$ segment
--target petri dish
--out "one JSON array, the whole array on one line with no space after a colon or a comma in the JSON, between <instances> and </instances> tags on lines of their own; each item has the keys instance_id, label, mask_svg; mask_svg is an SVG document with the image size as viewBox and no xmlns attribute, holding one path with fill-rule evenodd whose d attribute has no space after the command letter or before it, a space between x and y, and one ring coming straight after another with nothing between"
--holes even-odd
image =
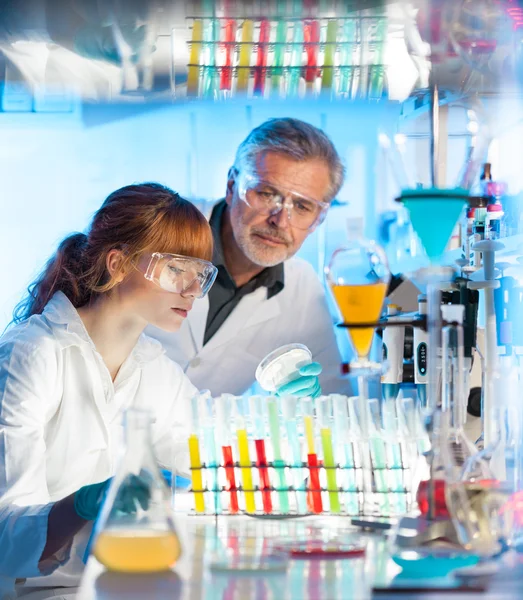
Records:
<instances>
[{"instance_id":1,"label":"petri dish","mask_svg":"<svg viewBox=\"0 0 523 600\"><path fill-rule=\"evenodd\" d=\"M239 553L216 553L211 559L209 563L209 568L212 573L230 573L251 575L256 574L283 573L287 571L289 564L289 554L284 551L277 550L269 552L247 552L243 551Z\"/></svg>"},{"instance_id":2,"label":"petri dish","mask_svg":"<svg viewBox=\"0 0 523 600\"><path fill-rule=\"evenodd\" d=\"M301 344L296 343L282 346L269 354L261 361L256 370L255 377L263 389L269 392L274 392L281 386L295 379L298 369L312 362L312 354L306 346Z\"/></svg>"},{"instance_id":3,"label":"petri dish","mask_svg":"<svg viewBox=\"0 0 523 600\"><path fill-rule=\"evenodd\" d=\"M319 559L323 560L330 559L344 559L359 558L364 556L366 551L365 547L362 543L356 542L348 542L316 540L305 540L286 543L276 546L278 550L288 552L291 558L296 559Z\"/></svg>"}]
</instances>

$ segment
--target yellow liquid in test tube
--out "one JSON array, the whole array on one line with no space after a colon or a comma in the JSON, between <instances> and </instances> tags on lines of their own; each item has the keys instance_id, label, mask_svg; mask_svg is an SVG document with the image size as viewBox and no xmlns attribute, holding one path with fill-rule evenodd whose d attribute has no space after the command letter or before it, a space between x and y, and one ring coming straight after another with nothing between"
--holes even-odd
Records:
<instances>
[{"instance_id":1,"label":"yellow liquid in test tube","mask_svg":"<svg viewBox=\"0 0 523 600\"><path fill-rule=\"evenodd\" d=\"M188 66L187 94L191 96L196 96L198 93L200 67L201 41L203 39L202 24L202 20L195 20L193 24L191 46L189 64L194 66Z\"/></svg>"},{"instance_id":2,"label":"yellow liquid in test tube","mask_svg":"<svg viewBox=\"0 0 523 600\"><path fill-rule=\"evenodd\" d=\"M314 434L312 416L304 416L304 424L306 441L307 441L308 454L315 454Z\"/></svg>"},{"instance_id":3,"label":"yellow liquid in test tube","mask_svg":"<svg viewBox=\"0 0 523 600\"><path fill-rule=\"evenodd\" d=\"M244 491L246 490L254 490L251 467L251 462L249 452L247 434L247 430L242 429L237 431L237 436L239 455L239 465L241 468L246 507L246 511L252 513L256 511L254 491Z\"/></svg>"},{"instance_id":4,"label":"yellow liquid in test tube","mask_svg":"<svg viewBox=\"0 0 523 600\"><path fill-rule=\"evenodd\" d=\"M250 73L250 67L252 48L253 32L253 21L248 19L243 21L242 28L241 42L239 52L238 71L237 88L239 91L243 91L247 90Z\"/></svg>"},{"instance_id":5,"label":"yellow liquid in test tube","mask_svg":"<svg viewBox=\"0 0 523 600\"><path fill-rule=\"evenodd\" d=\"M354 323L376 322L381 314L383 304L387 289L387 283L379 283L364 285L332 285L331 288L337 304L345 322ZM354 328L348 330L353 345L359 357L367 357L370 351L374 332L374 328Z\"/></svg>"},{"instance_id":6,"label":"yellow liquid in test tube","mask_svg":"<svg viewBox=\"0 0 523 600\"><path fill-rule=\"evenodd\" d=\"M202 464L200 458L199 443L198 436L194 434L190 435L188 439L190 460L192 486L195 502L195 511L198 513L205 513L205 505L203 489L202 469L201 471Z\"/></svg>"},{"instance_id":7,"label":"yellow liquid in test tube","mask_svg":"<svg viewBox=\"0 0 523 600\"><path fill-rule=\"evenodd\" d=\"M176 562L180 556L181 552L179 541L175 533L171 531L159 532L146 530L142 531L135 531L103 532L98 536L94 549L94 557L110 571L130 573L149 573L169 570Z\"/></svg>"}]
</instances>

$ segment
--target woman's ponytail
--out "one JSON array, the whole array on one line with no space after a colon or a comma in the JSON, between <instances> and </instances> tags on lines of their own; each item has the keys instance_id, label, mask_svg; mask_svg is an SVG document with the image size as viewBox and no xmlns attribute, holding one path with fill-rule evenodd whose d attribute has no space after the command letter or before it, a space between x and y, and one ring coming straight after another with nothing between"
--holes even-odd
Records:
<instances>
[{"instance_id":1,"label":"woman's ponytail","mask_svg":"<svg viewBox=\"0 0 523 600\"><path fill-rule=\"evenodd\" d=\"M48 262L40 275L28 288L26 297L15 307L13 320L16 324L35 314L41 314L45 306L57 291L61 291L67 296L74 306L81 306L87 302L91 292L85 284L85 274L89 267L85 262L85 250L87 246L87 236L83 233L75 233L64 239L60 244L56 253Z\"/></svg>"}]
</instances>

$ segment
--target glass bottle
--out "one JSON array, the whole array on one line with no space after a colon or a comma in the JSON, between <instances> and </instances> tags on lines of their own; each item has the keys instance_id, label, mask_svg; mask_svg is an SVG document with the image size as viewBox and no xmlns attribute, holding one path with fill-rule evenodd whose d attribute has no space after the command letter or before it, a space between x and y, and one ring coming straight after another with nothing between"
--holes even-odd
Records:
<instances>
[{"instance_id":1,"label":"glass bottle","mask_svg":"<svg viewBox=\"0 0 523 600\"><path fill-rule=\"evenodd\" d=\"M127 410L124 417L126 445L125 453L113 478L99 516L94 535L93 554L108 570L131 573L149 573L169 570L177 561L181 553L180 543L171 517L169 489L161 474L154 457L151 439L151 416L149 411L133 408Z\"/></svg>"}]
</instances>

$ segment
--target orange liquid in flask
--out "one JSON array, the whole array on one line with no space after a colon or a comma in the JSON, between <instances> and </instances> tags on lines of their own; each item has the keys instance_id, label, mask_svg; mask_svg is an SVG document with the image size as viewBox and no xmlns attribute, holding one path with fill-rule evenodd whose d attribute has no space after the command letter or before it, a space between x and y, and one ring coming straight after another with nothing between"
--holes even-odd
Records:
<instances>
[{"instance_id":1,"label":"orange liquid in flask","mask_svg":"<svg viewBox=\"0 0 523 600\"><path fill-rule=\"evenodd\" d=\"M374 322L379 319L387 289L387 284L382 282L365 285L332 285L331 288L334 296L345 323L361 323ZM367 357L370 351L374 332L374 328L349 328L348 333L354 348L360 358Z\"/></svg>"},{"instance_id":2,"label":"orange liquid in flask","mask_svg":"<svg viewBox=\"0 0 523 600\"><path fill-rule=\"evenodd\" d=\"M158 532L150 531L117 531L101 532L95 544L94 555L108 570L129 573L149 573L169 570L177 561L181 553L181 548L175 532L169 531Z\"/></svg>"}]
</instances>

